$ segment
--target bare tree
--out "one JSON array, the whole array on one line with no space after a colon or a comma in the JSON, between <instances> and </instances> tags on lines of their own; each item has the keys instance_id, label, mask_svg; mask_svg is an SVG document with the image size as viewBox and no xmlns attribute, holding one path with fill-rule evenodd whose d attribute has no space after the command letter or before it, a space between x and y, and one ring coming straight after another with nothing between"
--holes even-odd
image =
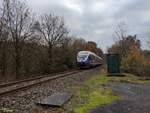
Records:
<instances>
[{"instance_id":1,"label":"bare tree","mask_svg":"<svg viewBox=\"0 0 150 113\"><path fill-rule=\"evenodd\" d=\"M35 28L42 37L44 41L44 42L48 47L48 51L47 49L49 60L49 65L51 65L52 61L52 50L53 46L60 44L63 42L63 38L67 35L68 32L66 27L65 26L63 19L61 17L52 15L52 14L47 15L46 13L45 15L41 17L41 21L37 22L35 25L36 27Z\"/></svg>"},{"instance_id":2,"label":"bare tree","mask_svg":"<svg viewBox=\"0 0 150 113\"><path fill-rule=\"evenodd\" d=\"M1 73L4 77L6 73L7 64L6 61L7 60L6 58L7 54L6 56L7 50L6 51L7 47L7 43L8 39L9 32L8 34L7 24L4 17L6 12L5 9L4 5L0 10L0 57L1 55L0 61Z\"/></svg>"},{"instance_id":3,"label":"bare tree","mask_svg":"<svg viewBox=\"0 0 150 113\"><path fill-rule=\"evenodd\" d=\"M125 22L120 22L120 24L119 22L115 31L115 35L119 40L123 40L127 35L127 26Z\"/></svg>"},{"instance_id":4,"label":"bare tree","mask_svg":"<svg viewBox=\"0 0 150 113\"><path fill-rule=\"evenodd\" d=\"M14 51L13 53L15 64L15 69L16 77L18 77L21 64L21 59L22 43L24 42L29 38L31 37L32 33L30 28L32 27L32 23L31 20L32 20L30 15L30 11L28 7L25 2L24 2L17 0L4 0L4 5L6 13L5 18L7 22L8 26L8 31L9 29L11 39L12 39Z\"/></svg>"},{"instance_id":5,"label":"bare tree","mask_svg":"<svg viewBox=\"0 0 150 113\"><path fill-rule=\"evenodd\" d=\"M120 44L118 45L121 45L121 52L122 54L120 55L125 56L127 54L126 45L125 41L127 37L127 26L125 22L121 22L117 25L117 29L115 31L115 36L118 38L116 39L120 41L116 41Z\"/></svg>"}]
</instances>

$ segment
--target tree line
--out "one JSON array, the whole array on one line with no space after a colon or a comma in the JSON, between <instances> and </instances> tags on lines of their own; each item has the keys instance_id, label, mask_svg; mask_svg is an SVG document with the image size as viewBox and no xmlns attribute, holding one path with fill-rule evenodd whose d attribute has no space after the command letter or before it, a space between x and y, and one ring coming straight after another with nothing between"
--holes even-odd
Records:
<instances>
[{"instance_id":1,"label":"tree line","mask_svg":"<svg viewBox=\"0 0 150 113\"><path fill-rule=\"evenodd\" d=\"M133 73L140 76L150 76L150 51L148 50L142 50L141 47L141 43L139 39L138 40L137 35L129 35L127 34L127 30L124 23L119 23L115 32L115 34L118 40L117 40L115 44L114 44L109 48L108 49L108 53L116 53L120 55L121 61L121 67L122 71L126 72Z\"/></svg>"},{"instance_id":2,"label":"tree line","mask_svg":"<svg viewBox=\"0 0 150 113\"><path fill-rule=\"evenodd\" d=\"M101 49L97 47L96 43L92 41L88 42L83 39L74 37L69 35L69 31L62 17L50 13L48 14L44 14L35 18L31 12L29 7L25 1L13 0L2 0L2 5L0 9L0 74L2 78L6 81L10 79L14 79L27 78L37 74L44 74L62 71L70 69L76 68L76 55L78 51L83 50L88 50L92 51L101 56L103 53Z\"/></svg>"}]
</instances>

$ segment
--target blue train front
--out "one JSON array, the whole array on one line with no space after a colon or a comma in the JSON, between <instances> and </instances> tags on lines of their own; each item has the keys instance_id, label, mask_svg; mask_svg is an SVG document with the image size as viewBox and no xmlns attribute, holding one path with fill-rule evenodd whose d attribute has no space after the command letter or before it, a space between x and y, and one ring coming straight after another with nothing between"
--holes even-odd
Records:
<instances>
[{"instance_id":1,"label":"blue train front","mask_svg":"<svg viewBox=\"0 0 150 113\"><path fill-rule=\"evenodd\" d=\"M89 51L80 51L79 53L78 51L77 58L77 65L81 68L87 68L92 67L97 65L102 64L102 58L93 53Z\"/></svg>"}]
</instances>

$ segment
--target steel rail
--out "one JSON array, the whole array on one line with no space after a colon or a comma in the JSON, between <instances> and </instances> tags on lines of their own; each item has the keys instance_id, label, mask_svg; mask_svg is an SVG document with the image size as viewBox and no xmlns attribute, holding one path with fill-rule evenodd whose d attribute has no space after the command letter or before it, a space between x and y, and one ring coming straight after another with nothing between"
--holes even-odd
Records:
<instances>
[{"instance_id":1,"label":"steel rail","mask_svg":"<svg viewBox=\"0 0 150 113\"><path fill-rule=\"evenodd\" d=\"M61 74L58 74L54 76L54 75L52 76L38 77L35 79L36 78L32 79L24 80L8 84L9 85L2 85L7 87L4 87L0 88L0 96L4 96L8 94L16 92L21 91L30 87L36 85L49 81L54 80L60 78L61 78L74 74L81 72L82 71L75 71L71 72Z\"/></svg>"}]
</instances>

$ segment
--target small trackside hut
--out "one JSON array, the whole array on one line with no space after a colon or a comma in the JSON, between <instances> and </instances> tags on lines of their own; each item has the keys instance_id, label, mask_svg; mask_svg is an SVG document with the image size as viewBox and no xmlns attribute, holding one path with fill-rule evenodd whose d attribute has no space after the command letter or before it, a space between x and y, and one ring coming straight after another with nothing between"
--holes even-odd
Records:
<instances>
[{"instance_id":1,"label":"small trackside hut","mask_svg":"<svg viewBox=\"0 0 150 113\"><path fill-rule=\"evenodd\" d=\"M120 71L120 59L119 54L107 54L106 58L107 60L107 72L110 74L116 73L114 74L118 73L119 75Z\"/></svg>"}]
</instances>

